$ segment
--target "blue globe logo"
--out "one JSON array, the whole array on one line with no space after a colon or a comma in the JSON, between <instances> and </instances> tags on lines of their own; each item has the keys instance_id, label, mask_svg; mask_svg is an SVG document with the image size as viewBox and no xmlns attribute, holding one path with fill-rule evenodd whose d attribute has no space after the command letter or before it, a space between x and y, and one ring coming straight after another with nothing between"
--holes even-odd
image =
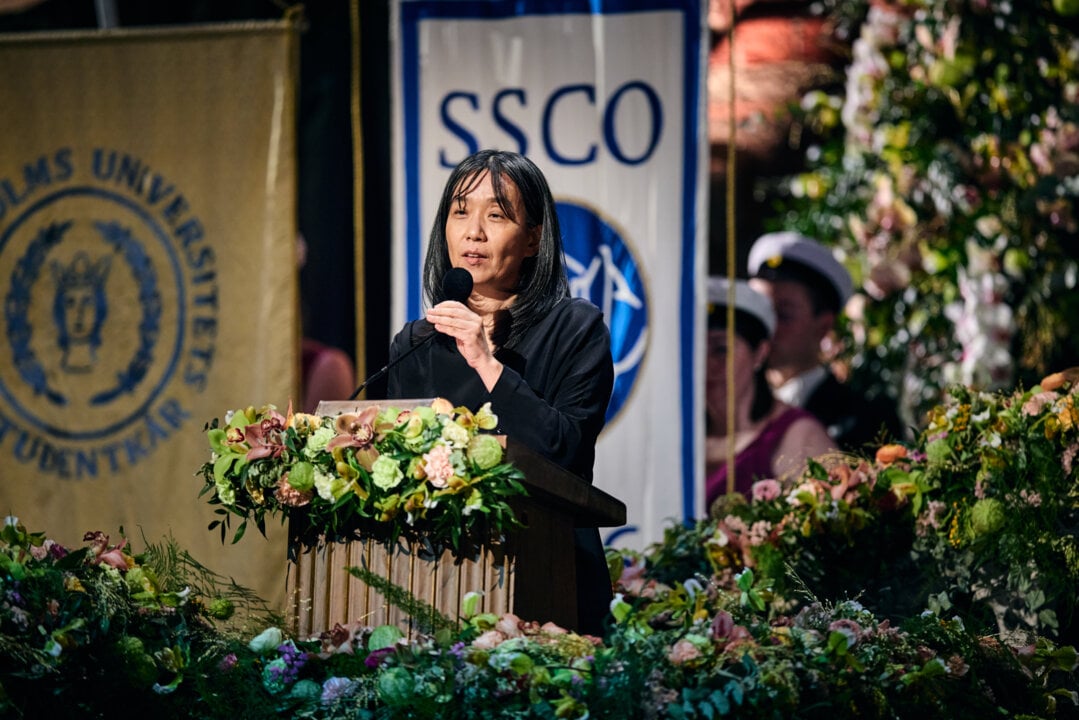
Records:
<instances>
[{"instance_id":1,"label":"blue globe logo","mask_svg":"<svg viewBox=\"0 0 1079 720\"><path fill-rule=\"evenodd\" d=\"M626 404L637 379L647 347L648 313L647 295L637 262L621 234L589 208L566 201L558 201L556 207L561 228L571 291L574 296L588 299L602 310L610 331L615 375L614 386L606 417L608 423L615 418Z\"/></svg>"}]
</instances>

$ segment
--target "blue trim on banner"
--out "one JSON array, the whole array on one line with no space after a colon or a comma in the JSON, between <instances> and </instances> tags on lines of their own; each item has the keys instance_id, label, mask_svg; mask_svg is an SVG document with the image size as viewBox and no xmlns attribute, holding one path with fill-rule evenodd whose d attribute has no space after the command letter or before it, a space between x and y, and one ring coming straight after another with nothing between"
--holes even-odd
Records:
<instances>
[{"instance_id":1,"label":"blue trim on banner","mask_svg":"<svg viewBox=\"0 0 1079 720\"><path fill-rule=\"evenodd\" d=\"M400 0L402 24L423 19L446 19L450 18L469 19L486 18L497 19L527 15L579 14L606 14L668 10L689 11L700 8L698 0L466 0L447 2L443 0Z\"/></svg>"},{"instance_id":2,"label":"blue trim on banner","mask_svg":"<svg viewBox=\"0 0 1079 720\"><path fill-rule=\"evenodd\" d=\"M697 456L694 445L697 423L701 420L694 415L695 396L704 390L695 383L694 366L697 308L695 289L696 238L698 218L697 214L698 134L700 71L701 7L697 4L695 17L689 10L685 14L685 79L684 96L686 100L684 137L685 147L683 155L685 159L683 182L683 246L681 295L681 338L682 420L683 520L687 525L696 517L695 494Z\"/></svg>"},{"instance_id":3,"label":"blue trim on banner","mask_svg":"<svg viewBox=\"0 0 1079 720\"><path fill-rule=\"evenodd\" d=\"M403 2L401 9L401 48L404 139L405 215L405 319L414 319L420 317L422 294L421 276L416 269L421 267L420 252L422 242L419 200L419 118L418 21L426 14L415 12L406 12L406 9L421 10L420 6Z\"/></svg>"}]
</instances>

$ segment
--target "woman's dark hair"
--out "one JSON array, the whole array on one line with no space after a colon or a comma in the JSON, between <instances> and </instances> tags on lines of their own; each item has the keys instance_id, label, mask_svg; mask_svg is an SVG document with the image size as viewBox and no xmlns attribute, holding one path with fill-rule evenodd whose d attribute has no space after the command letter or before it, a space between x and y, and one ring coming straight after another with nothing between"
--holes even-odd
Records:
<instances>
[{"instance_id":1,"label":"woman's dark hair","mask_svg":"<svg viewBox=\"0 0 1079 720\"><path fill-rule=\"evenodd\" d=\"M543 173L531 160L517 153L494 150L481 150L465 159L454 168L446 182L429 239L423 274L423 285L426 298L433 305L445 299L442 287L443 278L452 267L445 233L446 221L454 205L478 185L485 173L489 173L496 200L507 216L529 228L542 226L537 255L524 259L516 299L509 309L511 319L504 346L513 346L528 327L532 326L560 300L569 295L569 285L564 266L560 229L553 197ZM513 209L506 192L505 180L510 180L516 186L525 211L524 219L514 217Z\"/></svg>"},{"instance_id":2,"label":"woman's dark hair","mask_svg":"<svg viewBox=\"0 0 1079 720\"><path fill-rule=\"evenodd\" d=\"M772 389L767 380L764 366L754 371L754 394L749 417L755 421L767 416L773 409L775 401ZM769 337L767 329L757 317L740 309L735 309L735 328L737 335L747 342L754 351ZM717 305L708 317L708 329L723 329L727 328L726 317L726 307Z\"/></svg>"}]
</instances>

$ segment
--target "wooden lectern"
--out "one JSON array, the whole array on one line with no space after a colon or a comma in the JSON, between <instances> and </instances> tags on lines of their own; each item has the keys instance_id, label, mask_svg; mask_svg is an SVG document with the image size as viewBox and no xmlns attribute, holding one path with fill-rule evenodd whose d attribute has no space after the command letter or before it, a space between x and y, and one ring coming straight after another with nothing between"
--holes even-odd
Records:
<instances>
[{"instance_id":1,"label":"wooden lectern","mask_svg":"<svg viewBox=\"0 0 1079 720\"><path fill-rule=\"evenodd\" d=\"M525 620L550 621L572 630L577 622L574 532L575 527L613 527L625 524L626 505L522 445L506 437L506 458L523 472L528 495L512 502L514 511L525 526L499 545L483 548L477 559L456 562L448 552L433 560L419 558L415 546L389 551L378 541L361 539L312 545L297 533L291 533L287 587L288 613L292 631L299 637L312 637L339 624L396 625L411 636L414 622L401 610L392 606L375 590L347 571L348 567L365 567L451 618L459 619L464 596L471 591L482 592L480 611L499 615L510 611ZM430 404L431 400L322 402L316 414L331 416L360 411L372 405L406 408Z\"/></svg>"}]
</instances>

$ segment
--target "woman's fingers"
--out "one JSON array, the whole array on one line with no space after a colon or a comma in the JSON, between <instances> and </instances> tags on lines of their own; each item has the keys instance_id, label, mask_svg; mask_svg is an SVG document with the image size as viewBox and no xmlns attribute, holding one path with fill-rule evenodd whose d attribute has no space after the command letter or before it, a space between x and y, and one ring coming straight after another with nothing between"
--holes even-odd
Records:
<instances>
[{"instance_id":1,"label":"woman's fingers","mask_svg":"<svg viewBox=\"0 0 1079 720\"><path fill-rule=\"evenodd\" d=\"M477 329L482 330L482 321L478 315L474 313L464 305L455 301L446 301L428 310L426 317L436 328L440 332L459 338L461 333L475 332Z\"/></svg>"},{"instance_id":2,"label":"woman's fingers","mask_svg":"<svg viewBox=\"0 0 1079 720\"><path fill-rule=\"evenodd\" d=\"M456 339L459 350L465 358L471 362L481 356L490 354L484 329L482 319L463 304L455 301L445 301L430 309L427 314L427 320L434 325L436 330Z\"/></svg>"}]
</instances>

